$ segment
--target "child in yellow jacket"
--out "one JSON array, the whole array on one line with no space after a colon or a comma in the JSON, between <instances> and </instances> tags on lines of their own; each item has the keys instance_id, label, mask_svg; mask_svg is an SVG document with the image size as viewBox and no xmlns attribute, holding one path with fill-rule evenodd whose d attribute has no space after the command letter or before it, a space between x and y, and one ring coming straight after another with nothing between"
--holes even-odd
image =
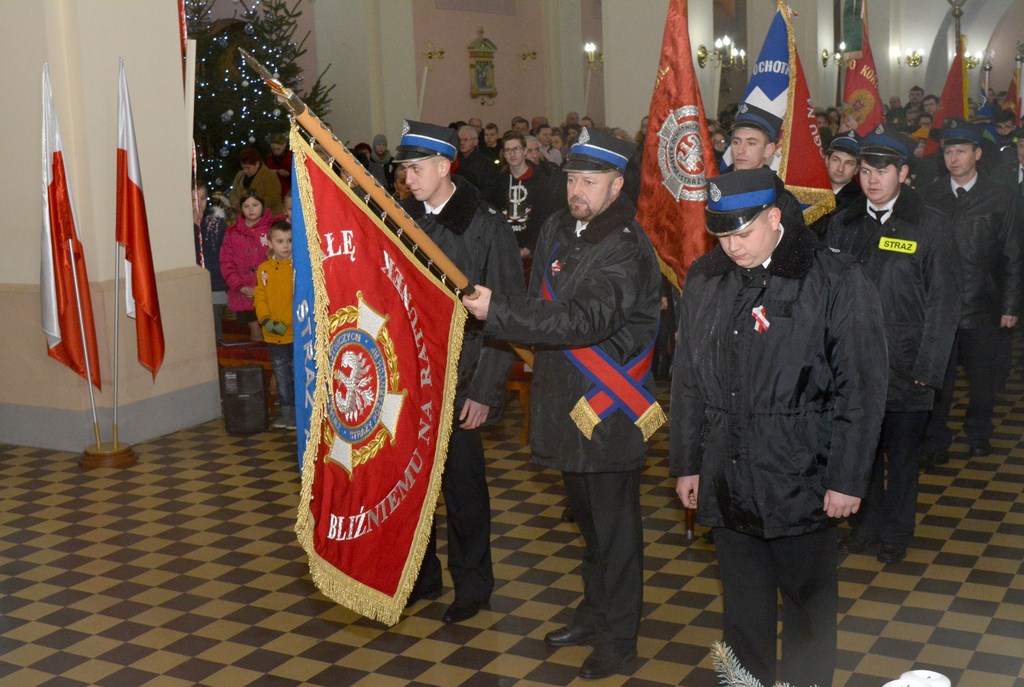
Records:
<instances>
[{"instance_id":1,"label":"child in yellow jacket","mask_svg":"<svg viewBox=\"0 0 1024 687\"><path fill-rule=\"evenodd\" d=\"M259 265L254 296L254 306L257 320L262 327L264 339L268 345L280 402L280 416L273 426L295 429L292 309L294 278L292 263L292 233L290 224L283 220L277 220L268 231L270 250L269 259Z\"/></svg>"}]
</instances>

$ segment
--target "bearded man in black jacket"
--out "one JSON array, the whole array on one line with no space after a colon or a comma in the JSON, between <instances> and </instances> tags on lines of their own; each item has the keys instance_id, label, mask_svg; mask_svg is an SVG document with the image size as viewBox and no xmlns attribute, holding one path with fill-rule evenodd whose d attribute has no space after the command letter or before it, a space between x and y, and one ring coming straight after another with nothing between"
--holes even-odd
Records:
<instances>
[{"instance_id":1,"label":"bearded man in black jacket","mask_svg":"<svg viewBox=\"0 0 1024 687\"><path fill-rule=\"evenodd\" d=\"M486 321L485 335L536 347L531 399L531 446L534 462L562 472L569 505L586 543L583 561L584 596L570 624L548 633L544 641L551 647L591 644L595 647L580 669L579 675L590 680L614 674L636 655L642 599L642 528L638 480L647 455L647 440L665 417L654 398L655 387L650 368L660 312L660 275L656 255L644 231L634 219L636 208L623 192L623 174L634 146L609 135L584 129L566 160L568 210L559 210L544 224L537 242L528 296L478 287L479 298L465 297L462 301L474 316Z\"/></svg>"},{"instance_id":2,"label":"bearded man in black jacket","mask_svg":"<svg viewBox=\"0 0 1024 687\"><path fill-rule=\"evenodd\" d=\"M442 616L445 623L457 623L473 617L489 600L494 584L490 545L490 505L480 428L500 419L512 357L510 349L484 340L481 324L471 320L466 325L458 368L454 427L451 435L442 484L447 513L448 565L455 589L455 599ZM458 147L457 135L449 128L407 120L394 160L405 169L412 196L402 202L405 210L472 283L482 283L513 294L522 292L522 275L515 238L504 220L482 200L474 186L462 179L453 180L449 173ZM409 604L423 598L435 599L442 593L441 565L436 555L436 537L433 532Z\"/></svg>"}]
</instances>

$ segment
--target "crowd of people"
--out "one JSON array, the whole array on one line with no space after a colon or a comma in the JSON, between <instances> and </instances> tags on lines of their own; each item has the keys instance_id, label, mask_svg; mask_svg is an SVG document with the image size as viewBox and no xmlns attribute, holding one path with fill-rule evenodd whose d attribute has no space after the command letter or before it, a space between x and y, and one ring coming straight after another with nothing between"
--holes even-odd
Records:
<instances>
[{"instance_id":1,"label":"crowd of people","mask_svg":"<svg viewBox=\"0 0 1024 687\"><path fill-rule=\"evenodd\" d=\"M726 110L708 124L721 174L709 180L706 228L718 244L691 266L681 295L666 287L652 244L635 218L646 118L635 137L572 112L556 127L544 117L514 117L505 133L475 117L442 125L407 121L394 154L384 133L353 151L475 285L459 370L454 426L442 486L447 508L448 564L456 593L443 622L463 623L487 604L494 587L482 429L499 418L512 356L505 342L534 348L531 438L533 461L562 473L571 518L583 534L583 596L569 624L545 635L548 646L591 645L579 676L594 679L617 673L635 656L641 616L643 539L638 486L650 436L667 418L658 403L652 371L671 369L670 468L682 506L694 509L714 542L723 589L725 641L761 684L830 685L836 662L838 554L872 552L887 566L901 562L913 542L919 471L949 462L954 435L948 420L958 362L966 368L969 402L964 428L970 456L990 453L995 401L1008 374L1013 332L1024 302L1024 129L1012 130L1012 112L981 121L955 117L934 123L938 99L915 86L906 106L891 100L884 122L862 138L836 109L820 112L818 125L836 209L807 226L799 202L771 169L783 121L753 104ZM279 204L287 201L285 150L275 148L264 164L256 151L245 151L229 199L234 221L205 206L206 188L199 186L195 224L197 260L210 270L215 308L226 306L273 346L290 346L290 233ZM441 569L433 536L409 604L441 594ZM782 662L777 670L777 597L782 594ZM939 147L931 158L922 153L929 138ZM278 388L291 385L284 371Z\"/></svg>"}]
</instances>

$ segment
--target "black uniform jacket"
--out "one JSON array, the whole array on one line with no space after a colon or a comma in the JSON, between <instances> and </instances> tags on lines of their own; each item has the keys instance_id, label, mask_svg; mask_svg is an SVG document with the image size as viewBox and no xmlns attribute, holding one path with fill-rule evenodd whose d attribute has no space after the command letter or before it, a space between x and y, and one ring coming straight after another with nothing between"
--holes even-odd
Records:
<instances>
[{"instance_id":1,"label":"black uniform jacket","mask_svg":"<svg viewBox=\"0 0 1024 687\"><path fill-rule=\"evenodd\" d=\"M742 270L718 246L692 264L683 289L678 345L673 364L670 436L670 475L700 475L697 518L708 527L722 526L763 538L803 534L827 527L829 519L822 509L826 489L861 497L867 488L884 410L887 376L886 352L880 305L874 287L854 260L818 246L815 235L807 228L786 228L767 269ZM752 312L761 305L769 328L758 331Z\"/></svg>"},{"instance_id":2,"label":"black uniform jacket","mask_svg":"<svg viewBox=\"0 0 1024 687\"><path fill-rule=\"evenodd\" d=\"M1017 198L1007 187L994 181L979 169L976 183L964 198L958 200L952 190L949 177L941 178L925 188L921 194L926 203L938 209L952 230L957 249L961 284L961 310L959 327L964 329L997 328L1003 315L1020 316L1024 291L1024 231Z\"/></svg>"},{"instance_id":3,"label":"black uniform jacket","mask_svg":"<svg viewBox=\"0 0 1024 687\"><path fill-rule=\"evenodd\" d=\"M636 469L644 463L647 448L640 431L622 410L616 410L596 426L590 440L584 436L569 416L573 406L594 386L563 353L563 348L598 346L620 366L636 357L654 342L659 322L660 276L656 255L644 231L634 219L636 208L623 193L577 237L575 233L576 221L566 209L554 213L544 225L536 249L528 296L524 298L495 293L492 297L485 333L536 348L531 398L531 446L536 462L553 469L572 472L604 472ZM543 301L540 290L546 273L556 300ZM656 388L651 374L643 385L654 396Z\"/></svg>"},{"instance_id":4,"label":"black uniform jacket","mask_svg":"<svg viewBox=\"0 0 1024 687\"><path fill-rule=\"evenodd\" d=\"M825 240L828 246L850 254L857 259L877 289L882 307L888 351L889 378L887 398L887 411L929 411L933 407L935 390L941 389L959 319L960 303L958 271L951 229L934 209L926 208L915 191L905 187L900 192L892 212L883 226L866 213L867 201L863 199L832 218ZM916 380L928 386L915 385Z\"/></svg>"},{"instance_id":5,"label":"black uniform jacket","mask_svg":"<svg viewBox=\"0 0 1024 687\"><path fill-rule=\"evenodd\" d=\"M411 197L402 202L403 207L425 232L465 275L471 284L479 284L508 293L523 293L522 269L518 249L510 228L497 212L483 201L474 187L463 179L455 178L456 191L438 215L425 214L424 204ZM491 424L500 418L506 395L506 386L513 355L507 345L484 340L483 323L468 317L459 361L455 411L456 420L466 400L471 399L491 407L486 424Z\"/></svg>"},{"instance_id":6,"label":"black uniform jacket","mask_svg":"<svg viewBox=\"0 0 1024 687\"><path fill-rule=\"evenodd\" d=\"M863 202L864 195L856 178L854 178L840 189L835 195L835 202L836 206L833 211L821 217L813 223L809 227L818 237L823 239L827 230L829 223L833 217L841 212L846 208L858 201Z\"/></svg>"}]
</instances>

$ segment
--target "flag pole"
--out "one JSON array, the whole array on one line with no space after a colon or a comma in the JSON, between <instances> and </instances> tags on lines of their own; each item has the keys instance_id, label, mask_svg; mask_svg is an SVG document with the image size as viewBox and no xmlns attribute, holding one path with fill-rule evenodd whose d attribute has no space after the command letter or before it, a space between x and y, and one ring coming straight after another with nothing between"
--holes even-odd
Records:
<instances>
[{"instance_id":1,"label":"flag pole","mask_svg":"<svg viewBox=\"0 0 1024 687\"><path fill-rule=\"evenodd\" d=\"M451 260L426 234L380 184L342 144L339 140L291 89L284 87L263 65L244 49L238 49L250 67L257 72L294 118L316 140L347 175L346 181L356 184L365 191L364 202L373 201L383 210L384 216L392 220L442 274L442 282L453 286L457 296L473 296L473 285ZM533 353L527 349L512 346L513 350L532 368Z\"/></svg>"},{"instance_id":2,"label":"flag pole","mask_svg":"<svg viewBox=\"0 0 1024 687\"><path fill-rule=\"evenodd\" d=\"M120 252L120 246L115 237L114 278L114 292L113 296L115 309L113 336L114 343L113 348L113 382L112 439L113 449L118 450L118 394L119 372L119 329L120 313L119 309L120 287L120 268L119 264Z\"/></svg>"},{"instance_id":3,"label":"flag pole","mask_svg":"<svg viewBox=\"0 0 1024 687\"><path fill-rule=\"evenodd\" d=\"M74 286L75 300L79 323L79 328L83 346L86 376L93 422L94 435L96 443L96 449L99 450L102 446L92 379L92 374L88 351L89 350L85 334L85 326L78 281L77 268L73 240L69 237L68 246Z\"/></svg>"},{"instance_id":4,"label":"flag pole","mask_svg":"<svg viewBox=\"0 0 1024 687\"><path fill-rule=\"evenodd\" d=\"M119 328L120 312L118 303L120 295L120 246L115 237L114 284L113 300L114 304L113 355L113 402L112 439L111 443L105 444L100 441L99 427L96 415L95 404L93 400L93 413L96 436L96 447L85 449L79 463L81 469L91 469L100 467L119 468L129 467L137 463L137 456L130 445L119 443L118 420L119 352ZM92 402L92 389L90 384L90 399ZM76 279L76 300L77 298L77 277Z\"/></svg>"}]
</instances>

